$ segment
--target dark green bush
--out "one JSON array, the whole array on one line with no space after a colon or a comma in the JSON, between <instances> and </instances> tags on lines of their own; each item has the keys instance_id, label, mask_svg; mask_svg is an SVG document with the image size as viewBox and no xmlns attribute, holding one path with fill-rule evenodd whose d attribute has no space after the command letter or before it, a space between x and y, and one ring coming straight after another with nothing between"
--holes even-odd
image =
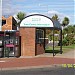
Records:
<instances>
[{"instance_id":1,"label":"dark green bush","mask_svg":"<svg viewBox=\"0 0 75 75\"><path fill-rule=\"evenodd\" d=\"M72 44L75 44L75 39L73 37L72 42Z\"/></svg>"},{"instance_id":2,"label":"dark green bush","mask_svg":"<svg viewBox=\"0 0 75 75\"><path fill-rule=\"evenodd\" d=\"M63 45L70 45L75 44L75 41L74 36L75 35L72 34L68 35L63 39L62 44Z\"/></svg>"},{"instance_id":3,"label":"dark green bush","mask_svg":"<svg viewBox=\"0 0 75 75\"><path fill-rule=\"evenodd\" d=\"M65 37L62 41L62 45L65 46L69 45L68 44L67 38L66 40Z\"/></svg>"}]
</instances>

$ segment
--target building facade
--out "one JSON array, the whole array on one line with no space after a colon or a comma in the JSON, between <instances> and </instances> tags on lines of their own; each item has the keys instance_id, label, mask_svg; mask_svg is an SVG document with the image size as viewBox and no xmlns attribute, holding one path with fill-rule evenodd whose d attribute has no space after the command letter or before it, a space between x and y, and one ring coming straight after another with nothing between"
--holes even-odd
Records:
<instances>
[{"instance_id":1,"label":"building facade","mask_svg":"<svg viewBox=\"0 0 75 75\"><path fill-rule=\"evenodd\" d=\"M3 15L2 17L2 26L1 30L3 31L8 30L17 30L16 21L12 16L11 16L7 18L6 19Z\"/></svg>"},{"instance_id":2,"label":"building facade","mask_svg":"<svg viewBox=\"0 0 75 75\"><path fill-rule=\"evenodd\" d=\"M55 29L60 30L60 32L62 35L62 29L61 31L60 23L58 21L54 21L50 18L44 15L37 14L33 14L33 15L26 16L24 20L21 22L19 31L16 30L17 28L15 24L16 24L16 22L12 16L10 16L10 17L6 19L5 17L2 17L2 31L0 33L0 37L4 37L0 39L2 44L1 43L0 48L2 48L0 51L0 57L8 57L12 56L16 57L23 56L34 56L45 53L46 37L46 29L50 29L53 30L53 57L54 55L54 31ZM62 40L62 36L61 34L60 37L60 42L61 40L60 45L60 53L62 53L62 42L61 44Z\"/></svg>"}]
</instances>

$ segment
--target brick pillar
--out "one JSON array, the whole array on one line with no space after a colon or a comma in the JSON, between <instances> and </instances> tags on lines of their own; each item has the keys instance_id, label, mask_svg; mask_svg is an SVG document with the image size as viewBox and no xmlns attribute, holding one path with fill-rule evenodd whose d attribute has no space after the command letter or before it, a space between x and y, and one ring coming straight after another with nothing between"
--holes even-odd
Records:
<instances>
[{"instance_id":1,"label":"brick pillar","mask_svg":"<svg viewBox=\"0 0 75 75\"><path fill-rule=\"evenodd\" d=\"M45 53L44 46L43 44L37 44L36 52L36 56L37 55Z\"/></svg>"},{"instance_id":2,"label":"brick pillar","mask_svg":"<svg viewBox=\"0 0 75 75\"><path fill-rule=\"evenodd\" d=\"M35 56L35 32L36 28L20 28L20 32L21 40L21 56Z\"/></svg>"}]
</instances>

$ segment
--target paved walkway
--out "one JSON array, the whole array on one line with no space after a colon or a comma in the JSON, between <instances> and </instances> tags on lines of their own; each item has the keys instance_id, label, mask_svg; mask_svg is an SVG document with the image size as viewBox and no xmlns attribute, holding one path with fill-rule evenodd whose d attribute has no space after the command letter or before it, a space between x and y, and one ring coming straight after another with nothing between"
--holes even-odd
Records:
<instances>
[{"instance_id":1,"label":"paved walkway","mask_svg":"<svg viewBox=\"0 0 75 75\"><path fill-rule=\"evenodd\" d=\"M32 68L32 67L41 67L42 65L44 68L46 66L54 65L54 64L75 64L75 58L73 58L73 56L71 57L71 55L69 53L73 53L73 52L69 52L68 54L70 55L66 55L66 54L61 54L61 56L60 55L57 55L54 58L53 56L49 56L49 55L45 54L44 55L39 55L40 56L30 57L29 59L28 57L20 57L20 58L0 58L0 70L13 69L14 68L14 69L21 69L21 68ZM70 57L71 57L71 58Z\"/></svg>"},{"instance_id":2,"label":"paved walkway","mask_svg":"<svg viewBox=\"0 0 75 75\"><path fill-rule=\"evenodd\" d=\"M57 53L54 57L67 58L74 58L75 60L75 50L71 50L73 51L68 51L70 52L59 54L61 53ZM51 53L46 53L42 54L37 56L38 57L53 57L53 54Z\"/></svg>"},{"instance_id":3,"label":"paved walkway","mask_svg":"<svg viewBox=\"0 0 75 75\"><path fill-rule=\"evenodd\" d=\"M75 50L71 51L70 51L66 53L61 54L63 55L57 54L56 57L58 57L69 58L74 58L75 60Z\"/></svg>"},{"instance_id":4,"label":"paved walkway","mask_svg":"<svg viewBox=\"0 0 75 75\"><path fill-rule=\"evenodd\" d=\"M17 68L15 67L19 68L22 68L27 67L25 68L30 67L46 66L56 64L75 64L75 59L68 58L64 58L50 57L36 57L34 58L5 58L7 59L3 58L5 59L0 59L1 63L0 61L0 69L11 68Z\"/></svg>"}]
</instances>

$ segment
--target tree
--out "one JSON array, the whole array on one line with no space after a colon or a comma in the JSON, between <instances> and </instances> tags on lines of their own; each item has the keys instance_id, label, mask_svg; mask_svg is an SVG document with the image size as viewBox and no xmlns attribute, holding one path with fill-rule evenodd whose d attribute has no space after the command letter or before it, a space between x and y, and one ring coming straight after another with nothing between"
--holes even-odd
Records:
<instances>
[{"instance_id":1,"label":"tree","mask_svg":"<svg viewBox=\"0 0 75 75\"><path fill-rule=\"evenodd\" d=\"M68 32L68 28L64 28L62 32L63 34L67 34Z\"/></svg>"},{"instance_id":2,"label":"tree","mask_svg":"<svg viewBox=\"0 0 75 75\"><path fill-rule=\"evenodd\" d=\"M62 25L63 27L68 25L69 23L69 18L68 17L64 17L63 22L62 20Z\"/></svg>"},{"instance_id":3,"label":"tree","mask_svg":"<svg viewBox=\"0 0 75 75\"><path fill-rule=\"evenodd\" d=\"M63 45L66 45L64 44L69 45L70 45L75 43L74 40L75 42L74 33L75 35L74 30L74 28L75 26L71 25L67 26L67 27L63 29ZM67 35L66 36L66 34L67 34ZM65 36L64 37L64 35L65 35ZM67 41L67 42L66 43L66 41Z\"/></svg>"},{"instance_id":4,"label":"tree","mask_svg":"<svg viewBox=\"0 0 75 75\"><path fill-rule=\"evenodd\" d=\"M59 20L58 17L58 15L56 13L53 17L52 15L52 19L55 20Z\"/></svg>"},{"instance_id":5,"label":"tree","mask_svg":"<svg viewBox=\"0 0 75 75\"><path fill-rule=\"evenodd\" d=\"M62 32L63 36L63 40L65 36L68 32L68 28L64 28Z\"/></svg>"},{"instance_id":6,"label":"tree","mask_svg":"<svg viewBox=\"0 0 75 75\"><path fill-rule=\"evenodd\" d=\"M16 17L19 21L20 22L16 22L18 23L16 24L18 28L19 28L21 21L25 18L26 14L22 12L20 12L16 15L18 16Z\"/></svg>"},{"instance_id":7,"label":"tree","mask_svg":"<svg viewBox=\"0 0 75 75\"><path fill-rule=\"evenodd\" d=\"M75 35L75 25L73 25L73 28L74 32L73 32Z\"/></svg>"},{"instance_id":8,"label":"tree","mask_svg":"<svg viewBox=\"0 0 75 75\"><path fill-rule=\"evenodd\" d=\"M66 28L68 28L68 34L70 34L74 33L74 29L72 25L70 25Z\"/></svg>"}]
</instances>

